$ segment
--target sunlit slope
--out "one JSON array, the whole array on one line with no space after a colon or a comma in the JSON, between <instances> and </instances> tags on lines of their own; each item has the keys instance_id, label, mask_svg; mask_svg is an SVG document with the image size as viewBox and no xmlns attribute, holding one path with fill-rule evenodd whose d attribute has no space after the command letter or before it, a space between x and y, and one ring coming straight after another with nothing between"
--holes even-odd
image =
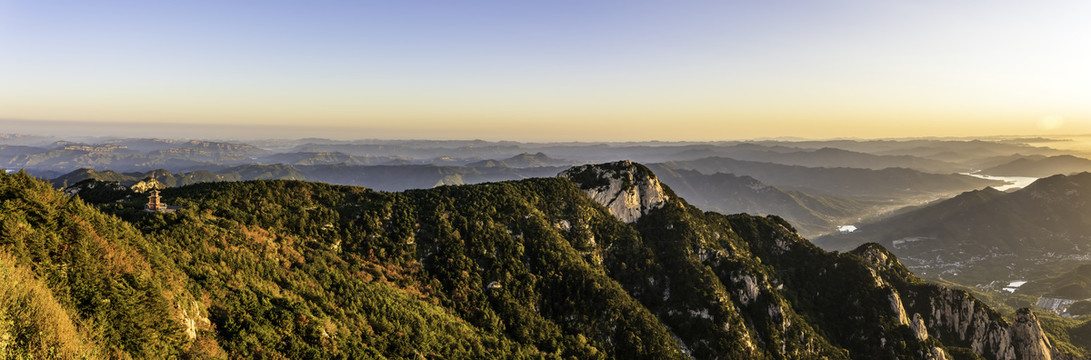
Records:
<instances>
[{"instance_id":1,"label":"sunlit slope","mask_svg":"<svg viewBox=\"0 0 1091 360\"><path fill-rule=\"evenodd\" d=\"M131 225L50 188L47 184L21 173L0 175L0 260L7 279L0 311L9 322L6 331L10 355L25 353L37 356L73 356L153 358L201 353L203 344L215 348L215 342L204 333L198 337L196 324L187 328L184 322L207 314L187 286L188 279L157 246Z\"/></svg>"}]
</instances>

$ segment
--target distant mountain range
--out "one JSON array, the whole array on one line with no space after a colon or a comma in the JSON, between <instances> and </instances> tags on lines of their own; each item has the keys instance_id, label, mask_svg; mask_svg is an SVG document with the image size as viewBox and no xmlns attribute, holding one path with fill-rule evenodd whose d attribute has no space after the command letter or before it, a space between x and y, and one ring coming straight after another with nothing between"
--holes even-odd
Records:
<instances>
[{"instance_id":1,"label":"distant mountain range","mask_svg":"<svg viewBox=\"0 0 1091 360\"><path fill-rule=\"evenodd\" d=\"M502 167L521 168L542 167L569 166L577 163L569 160L555 159L543 153L539 152L535 154L524 153L502 160L484 160L465 164L469 167Z\"/></svg>"},{"instance_id":2,"label":"distant mountain range","mask_svg":"<svg viewBox=\"0 0 1091 360\"><path fill-rule=\"evenodd\" d=\"M532 143L480 141L378 140L341 141L324 139L268 140L248 142L160 139L93 138L67 139L14 135L0 136L0 168L21 169L63 187L91 178L134 183L157 171L156 180L169 187L201 182L264 179L292 179L361 186L384 191L393 191L552 176L572 165L624 159L649 163L686 197L702 208L729 213L779 214L791 222L806 236L827 234L841 225L850 225L883 216L904 207L918 205L1002 182L955 174L1022 159L1043 159L1058 152L1009 141L912 140L895 141L877 140L708 142Z\"/></svg>"},{"instance_id":3,"label":"distant mountain range","mask_svg":"<svg viewBox=\"0 0 1091 360\"><path fill-rule=\"evenodd\" d=\"M64 139L30 135L0 134L0 167L21 168L42 173L51 171L52 177L80 168L110 169L118 171L148 171L159 167L173 171L191 171L196 164L206 170L214 166L232 166L246 163L257 164L319 165L323 164L378 165L425 164L454 166L489 160L498 161L514 160L507 166L526 167L513 157L545 155L556 161L545 161L545 166L569 165L623 159L652 163L715 157L725 157L741 160L813 167L846 167L876 169L900 167L933 173L949 173L974 171L999 164L991 162L1000 157L1018 155L1030 158L1039 156L1062 155L1061 151L1009 141L904 140L830 141L662 142L594 143L525 143L501 141L368 140L348 141L322 139L264 140L250 142L127 138L82 138Z\"/></svg>"},{"instance_id":4,"label":"distant mountain range","mask_svg":"<svg viewBox=\"0 0 1091 360\"><path fill-rule=\"evenodd\" d=\"M658 175L662 182L669 185L681 196L689 199L692 204L702 209L726 214L745 213L761 215L777 215L783 217L806 237L829 233L841 225L855 223L878 210L878 204L830 195L816 195L814 191L784 190L761 182L751 177L720 173L706 175L694 170L675 169L663 164L652 164L648 166Z\"/></svg>"},{"instance_id":5,"label":"distant mountain range","mask_svg":"<svg viewBox=\"0 0 1091 360\"><path fill-rule=\"evenodd\" d=\"M1033 158L1020 158L980 171L984 174L998 176L1014 176L1037 177L1045 177L1058 174L1069 174L1081 172L1091 171L1091 159L1082 158L1069 155L1061 155L1056 156Z\"/></svg>"},{"instance_id":6,"label":"distant mountain range","mask_svg":"<svg viewBox=\"0 0 1091 360\"><path fill-rule=\"evenodd\" d=\"M308 165L332 165L336 164L355 165L375 165L392 163L406 159L393 156L354 156L339 152L292 152L290 153L279 153L261 157L257 160L262 164Z\"/></svg>"},{"instance_id":7,"label":"distant mountain range","mask_svg":"<svg viewBox=\"0 0 1091 360\"><path fill-rule=\"evenodd\" d=\"M258 157L271 154L271 152L251 145L230 143L191 140L185 141L150 139L135 139L131 140L89 144L60 141L54 143L47 147L33 147L0 145L0 167L19 169L23 168L37 175L49 178L80 168L110 169L117 171L144 171L160 168L168 168L173 171L189 171L205 169L216 169L239 164L254 163Z\"/></svg>"},{"instance_id":8,"label":"distant mountain range","mask_svg":"<svg viewBox=\"0 0 1091 360\"><path fill-rule=\"evenodd\" d=\"M1033 279L1060 272L1077 263L1091 260L1091 173L1082 173L1071 176L1057 175L1041 179L1021 190L1005 193L989 188L964 193L956 197L883 219L874 223L861 225L856 232L823 236L814 240L816 244L830 250L846 250L867 242L876 242L882 244L898 255L909 268L925 277L950 279L967 284L980 284L998 280Z\"/></svg>"},{"instance_id":9,"label":"distant mountain range","mask_svg":"<svg viewBox=\"0 0 1091 360\"><path fill-rule=\"evenodd\" d=\"M905 168L888 168L877 170L858 168L829 168L797 166L738 160L729 158L713 157L695 160L666 162L665 165L678 169L691 169L706 174L725 173L751 177L764 183L787 189L810 189L833 195L858 198L881 198L934 197L938 195L1001 184L1000 181L979 179L970 176L954 174L933 174Z\"/></svg>"},{"instance_id":10,"label":"distant mountain range","mask_svg":"<svg viewBox=\"0 0 1091 360\"><path fill-rule=\"evenodd\" d=\"M1064 151L1049 148L1030 146L1025 142L1041 142L1048 139L998 139L989 141L985 140L940 140L918 139L916 140L851 140L805 141L791 142L792 146L815 149L829 147L878 155L906 155L962 165L975 170L983 169L982 163L997 157L1020 154L1020 156L1063 155ZM779 142L758 142L762 144L776 144Z\"/></svg>"},{"instance_id":11,"label":"distant mountain range","mask_svg":"<svg viewBox=\"0 0 1091 360\"><path fill-rule=\"evenodd\" d=\"M687 150L676 155L678 160L695 160L703 158L721 157L744 161L763 162L786 165L827 168L846 167L878 170L893 167L913 169L925 172L945 174L966 171L965 166L947 162L910 155L877 155L828 147L816 149L804 149L779 146L771 147L754 144L742 144L729 147L712 147L705 149Z\"/></svg>"}]
</instances>

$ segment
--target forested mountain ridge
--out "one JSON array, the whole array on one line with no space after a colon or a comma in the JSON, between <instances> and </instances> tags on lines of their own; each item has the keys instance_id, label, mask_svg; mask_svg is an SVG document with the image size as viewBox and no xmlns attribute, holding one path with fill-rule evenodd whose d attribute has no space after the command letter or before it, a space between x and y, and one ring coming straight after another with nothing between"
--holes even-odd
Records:
<instances>
[{"instance_id":1,"label":"forested mountain ridge","mask_svg":"<svg viewBox=\"0 0 1091 360\"><path fill-rule=\"evenodd\" d=\"M299 180L323 182L333 184L363 186L379 191L403 191L409 189L425 189L441 185L456 185L538 177L552 176L566 167L511 168L507 167L477 167L422 165L366 165L362 166L342 164L326 165L286 165L282 164L266 165L249 164L225 168L175 173L162 169L145 172L118 173L110 170L100 171L89 169L79 169L57 177L52 180L55 186L62 188L90 179L105 181L117 181L127 186L147 178L155 179L168 186L180 186L204 182L262 180Z\"/></svg>"},{"instance_id":2,"label":"forested mountain ridge","mask_svg":"<svg viewBox=\"0 0 1091 360\"><path fill-rule=\"evenodd\" d=\"M827 253L808 243L780 218L705 213L687 204L642 165L624 162L573 169L562 177L385 193L354 187L280 180L199 184L163 190L165 201L185 208L172 214L140 212L141 199L104 202L95 210L23 174L2 175L4 249L39 279L50 279L34 254L81 241L84 228L66 229L50 225L74 211L103 219L98 243L139 243L155 280L171 274L169 286L200 309L185 320L148 310L149 319L164 319L161 341L135 338L123 347L112 338L92 338L95 346L138 357L154 357L129 350L149 348L182 356L248 358L701 358L942 358L1047 359L1052 351L1032 314L1024 312L1010 323L965 292L928 284L913 276L880 246L867 245L848 253ZM99 326L121 325L87 315L61 283L46 281L49 291L73 318L90 318ZM35 228L47 241L21 245L6 234L24 227ZM171 301L151 301L151 309L169 308ZM184 332L191 320L197 324L194 339ZM15 352L34 348L28 343L12 343ZM613 214L633 214L628 224ZM38 216L46 210L57 212L53 217ZM0 308L12 315L6 302Z\"/></svg>"},{"instance_id":3,"label":"forested mountain ridge","mask_svg":"<svg viewBox=\"0 0 1091 360\"><path fill-rule=\"evenodd\" d=\"M76 198L70 198L23 173L0 175L0 277L5 278L0 283L0 358L47 357L74 358L158 358L181 354L199 357L216 353L215 339L207 332L206 309L187 287L187 277L159 250L158 245L129 224L100 212Z\"/></svg>"}]
</instances>

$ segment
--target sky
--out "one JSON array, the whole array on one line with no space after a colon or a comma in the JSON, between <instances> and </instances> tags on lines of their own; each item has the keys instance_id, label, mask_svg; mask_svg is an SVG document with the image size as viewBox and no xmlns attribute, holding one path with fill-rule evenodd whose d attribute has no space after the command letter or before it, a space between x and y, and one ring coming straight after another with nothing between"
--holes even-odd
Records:
<instances>
[{"instance_id":1,"label":"sky","mask_svg":"<svg viewBox=\"0 0 1091 360\"><path fill-rule=\"evenodd\" d=\"M115 124L118 128L163 129L251 129L265 136L294 137L474 139L539 141L602 140L727 140L766 137L836 138L841 137L964 136L1091 133L1091 1L932 0L682 1L608 0L431 1L413 0L302 1L103 1L0 0L0 119L15 120L0 132L20 132L20 124Z\"/></svg>"}]
</instances>

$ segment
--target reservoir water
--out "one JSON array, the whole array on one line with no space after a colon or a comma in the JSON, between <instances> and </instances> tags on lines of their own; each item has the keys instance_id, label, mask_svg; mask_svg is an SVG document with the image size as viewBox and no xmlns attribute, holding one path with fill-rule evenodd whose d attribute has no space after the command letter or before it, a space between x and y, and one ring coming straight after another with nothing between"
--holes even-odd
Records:
<instances>
[{"instance_id":1,"label":"reservoir water","mask_svg":"<svg viewBox=\"0 0 1091 360\"><path fill-rule=\"evenodd\" d=\"M961 174L989 180L999 180L1009 182L1007 185L993 186L994 189L1001 191L1007 191L1013 189L1019 189L1029 185L1039 179L1034 177L997 176L993 176L976 173L963 173Z\"/></svg>"}]
</instances>

